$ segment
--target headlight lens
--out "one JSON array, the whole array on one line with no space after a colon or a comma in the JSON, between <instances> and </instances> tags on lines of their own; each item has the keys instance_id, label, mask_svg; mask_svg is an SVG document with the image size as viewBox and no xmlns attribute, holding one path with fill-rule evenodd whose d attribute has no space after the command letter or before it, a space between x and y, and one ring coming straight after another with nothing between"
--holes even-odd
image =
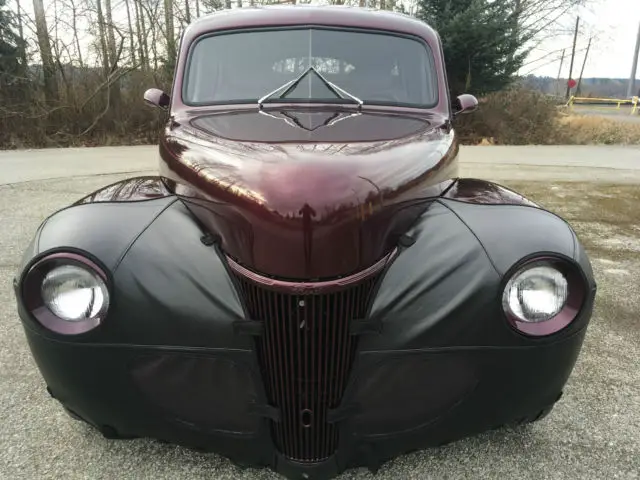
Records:
<instances>
[{"instance_id":1,"label":"headlight lens","mask_svg":"<svg viewBox=\"0 0 640 480\"><path fill-rule=\"evenodd\" d=\"M585 301L587 284L579 268L574 262L552 256L542 256L530 260L516 267L506 283L502 296L502 305L508 321L519 332L529 336L545 336L553 334L565 328L576 319Z\"/></svg>"},{"instance_id":2,"label":"headlight lens","mask_svg":"<svg viewBox=\"0 0 640 480\"><path fill-rule=\"evenodd\" d=\"M48 330L65 335L73 335L87 332L99 326L106 317L110 306L110 292L106 270L88 257L78 253L61 252L48 255L42 258L31 267L22 280L22 297L26 308L35 320Z\"/></svg>"},{"instance_id":3,"label":"headlight lens","mask_svg":"<svg viewBox=\"0 0 640 480\"><path fill-rule=\"evenodd\" d=\"M560 271L550 266L535 266L516 273L508 282L503 293L503 308L523 322L543 322L556 316L563 309L568 297L568 281Z\"/></svg>"},{"instance_id":4,"label":"headlight lens","mask_svg":"<svg viewBox=\"0 0 640 480\"><path fill-rule=\"evenodd\" d=\"M109 296L107 288L104 282L99 276L83 267L69 264L55 267L46 274L42 282L41 293L44 304L55 315L64 320L74 322L85 320L97 317L108 308Z\"/></svg>"}]
</instances>

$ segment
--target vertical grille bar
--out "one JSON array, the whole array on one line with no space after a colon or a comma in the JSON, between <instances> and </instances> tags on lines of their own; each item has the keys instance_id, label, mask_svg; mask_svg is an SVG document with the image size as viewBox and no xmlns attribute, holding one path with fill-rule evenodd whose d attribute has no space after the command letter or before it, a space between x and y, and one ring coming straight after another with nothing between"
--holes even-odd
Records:
<instances>
[{"instance_id":1,"label":"vertical grille bar","mask_svg":"<svg viewBox=\"0 0 640 480\"><path fill-rule=\"evenodd\" d=\"M328 410L339 406L350 374L357 344L357 337L349 334L351 320L364 318L372 290L379 276L378 272L357 283L329 293L289 293L268 288L236 273L242 295L252 319L264 322L264 334L257 341L257 352L269 402L281 410L280 422L272 421L272 433L275 444L282 454L291 459L302 462L319 462L331 456L338 446L338 431L335 425L327 422Z\"/></svg>"}]
</instances>

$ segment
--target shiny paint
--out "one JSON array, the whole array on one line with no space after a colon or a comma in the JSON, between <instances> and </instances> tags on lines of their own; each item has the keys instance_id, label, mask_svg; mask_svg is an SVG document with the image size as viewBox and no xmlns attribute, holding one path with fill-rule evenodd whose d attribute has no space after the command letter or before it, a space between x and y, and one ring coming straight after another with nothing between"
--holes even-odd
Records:
<instances>
[{"instance_id":1,"label":"shiny paint","mask_svg":"<svg viewBox=\"0 0 640 480\"><path fill-rule=\"evenodd\" d=\"M443 197L457 200L469 203L486 204L493 204L497 205L504 204L525 205L534 207L538 207L537 204L523 196L503 186L483 180L470 178L459 178L447 190L443 195Z\"/></svg>"},{"instance_id":2,"label":"shiny paint","mask_svg":"<svg viewBox=\"0 0 640 480\"><path fill-rule=\"evenodd\" d=\"M223 250L240 264L258 273L283 279L316 280L351 275L370 266L390 253L400 236L427 206L429 199L444 192L457 173L458 142L451 125L452 115L438 36L428 25L404 15L345 8L322 7L280 7L253 9L214 15L195 22L184 31L177 65L169 120L160 140L160 174L169 179L170 189L184 199L192 212L210 232L217 232ZM360 112L352 105L312 105L270 104L261 109L256 105L193 107L184 105L180 93L190 46L202 35L232 29L295 25L359 28L417 36L428 44L434 53L439 97L437 105L431 109L405 108L394 106L365 106Z\"/></svg>"},{"instance_id":3,"label":"shiny paint","mask_svg":"<svg viewBox=\"0 0 640 480\"><path fill-rule=\"evenodd\" d=\"M108 185L75 202L74 205L105 202L129 202L149 200L165 197L171 195L171 193L162 178L157 176L143 176L141 177L134 177Z\"/></svg>"},{"instance_id":4,"label":"shiny paint","mask_svg":"<svg viewBox=\"0 0 640 480\"><path fill-rule=\"evenodd\" d=\"M451 199L469 203L501 205L522 205L540 208L538 204L510 189L498 184L481 179L467 178L457 178L451 181L444 182L443 186L433 190L434 197ZM174 195L169 186L175 189L175 182L160 176L142 176L125 179L106 186L76 201L73 205L110 202L120 203L125 202L140 202ZM441 193L435 194L438 189Z\"/></svg>"},{"instance_id":5,"label":"shiny paint","mask_svg":"<svg viewBox=\"0 0 640 480\"><path fill-rule=\"evenodd\" d=\"M200 122L198 130L192 126L174 127L161 144L162 161L161 174L174 181L170 186L186 203L208 230L218 234L224 251L246 267L261 273L282 278L311 280L350 275L371 265L390 252L400 235L412 224L423 209L415 206L443 192L456 174L458 145L450 128L442 126L441 119L420 120L416 129L416 119L397 115L364 113L335 124L330 131L302 131L279 120L256 113L243 113L246 138L227 140L209 123ZM370 135L369 128L377 122L388 127L387 137L382 140L357 142L359 136ZM271 142L253 141L252 132L259 128L262 134L272 128ZM294 135L304 135L306 140L278 141ZM207 117L238 116L234 113L210 113ZM321 136L329 137L321 143L314 140Z\"/></svg>"}]
</instances>

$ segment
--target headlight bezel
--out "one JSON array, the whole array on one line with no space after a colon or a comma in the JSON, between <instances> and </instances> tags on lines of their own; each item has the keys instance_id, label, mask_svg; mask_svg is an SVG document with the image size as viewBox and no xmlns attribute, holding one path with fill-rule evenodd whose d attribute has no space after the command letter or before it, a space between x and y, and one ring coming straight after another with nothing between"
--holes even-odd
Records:
<instances>
[{"instance_id":1,"label":"headlight bezel","mask_svg":"<svg viewBox=\"0 0 640 480\"><path fill-rule=\"evenodd\" d=\"M96 259L84 252L64 250L47 252L34 259L25 269L21 282L21 296L26 309L40 326L51 332L67 336L80 335L94 330L104 322L113 303L112 282L107 269ZM86 319L72 321L61 318L54 314L45 303L41 291L43 280L48 273L56 268L65 265L73 265L84 269L100 279L104 283L108 297L106 304L95 316Z\"/></svg>"},{"instance_id":2,"label":"headlight bezel","mask_svg":"<svg viewBox=\"0 0 640 480\"><path fill-rule=\"evenodd\" d=\"M503 277L499 294L499 304L508 324L517 332L530 338L537 337L549 337L567 329L579 315L585 303L587 288L587 284L584 274L576 263L571 259L558 254L537 254L525 258L513 265ZM522 320L502 304L506 288L511 280L523 272L537 266L549 267L559 271L567 281L568 292L566 301L558 313L549 319L535 322Z\"/></svg>"}]
</instances>

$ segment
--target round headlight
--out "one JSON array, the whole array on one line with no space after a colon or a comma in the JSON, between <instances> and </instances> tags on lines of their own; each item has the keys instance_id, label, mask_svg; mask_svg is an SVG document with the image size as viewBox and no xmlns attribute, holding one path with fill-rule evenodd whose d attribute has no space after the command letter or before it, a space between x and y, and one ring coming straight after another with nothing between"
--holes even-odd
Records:
<instances>
[{"instance_id":1,"label":"round headlight","mask_svg":"<svg viewBox=\"0 0 640 480\"><path fill-rule=\"evenodd\" d=\"M576 319L586 296L586 284L578 267L572 261L553 257L539 257L520 265L509 278L502 294L502 305L508 321L520 332L532 336L544 336L553 334L563 329Z\"/></svg>"},{"instance_id":2,"label":"round headlight","mask_svg":"<svg viewBox=\"0 0 640 480\"><path fill-rule=\"evenodd\" d=\"M568 297L568 282L564 275L558 270L550 266L537 266L517 272L508 282L503 293L503 308L523 322L543 322L556 316L563 309Z\"/></svg>"},{"instance_id":3,"label":"round headlight","mask_svg":"<svg viewBox=\"0 0 640 480\"><path fill-rule=\"evenodd\" d=\"M42 284L41 293L44 304L55 315L63 320L77 322L97 317L107 309L109 300L108 291L104 281L97 275L82 267L75 265L62 265L51 270L45 275Z\"/></svg>"},{"instance_id":4,"label":"round headlight","mask_svg":"<svg viewBox=\"0 0 640 480\"><path fill-rule=\"evenodd\" d=\"M31 267L22 280L22 295L25 307L38 322L47 329L60 334L69 335L84 333L97 327L105 318L110 305L110 297L105 270L96 263L85 256L77 253L60 252L51 254L39 260Z\"/></svg>"}]
</instances>

